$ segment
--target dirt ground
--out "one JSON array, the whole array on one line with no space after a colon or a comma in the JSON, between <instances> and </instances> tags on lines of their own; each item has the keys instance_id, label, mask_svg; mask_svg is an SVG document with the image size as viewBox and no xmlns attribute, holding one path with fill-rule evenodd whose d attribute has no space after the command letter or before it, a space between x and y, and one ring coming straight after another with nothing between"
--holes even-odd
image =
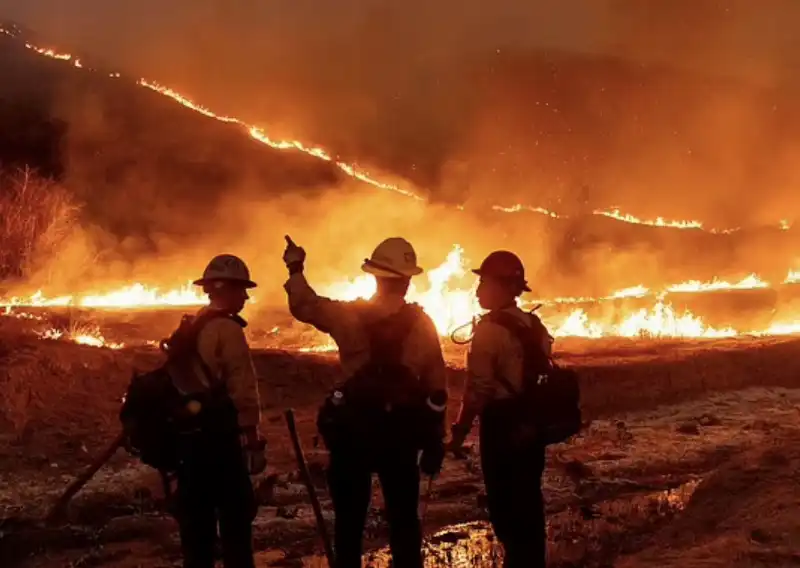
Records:
<instances>
[{"instance_id":1,"label":"dirt ground","mask_svg":"<svg viewBox=\"0 0 800 568\"><path fill-rule=\"evenodd\" d=\"M799 524L791 518L799 497L793 477L800 460L800 411L799 340L751 338L710 342L560 341L562 362L581 370L584 410L591 424L576 440L552 448L545 480L552 566L783 566L800 561L795 551ZM42 521L59 492L115 437L119 402L133 368L146 369L158 363L158 352L147 346L110 350L40 339L21 333L17 320L0 319L0 565L45 568L67 566L176 566L180 562L175 523L166 511L156 475L119 451L72 502L67 521L49 525ZM271 350L255 351L264 405L264 430L269 442L269 471L255 479L261 505L254 532L260 566L323 566L310 507L290 447L282 414L285 408L295 408L303 444L329 521L332 512L321 474L326 455L314 444L315 407L338 376L334 356ZM483 523L486 517L479 466L475 459L449 461L434 485L425 517L429 565L495 565L498 553ZM366 535L373 564L384 567L386 532L377 484ZM458 400L463 382L460 351L449 347L451 396Z\"/></svg>"}]
</instances>

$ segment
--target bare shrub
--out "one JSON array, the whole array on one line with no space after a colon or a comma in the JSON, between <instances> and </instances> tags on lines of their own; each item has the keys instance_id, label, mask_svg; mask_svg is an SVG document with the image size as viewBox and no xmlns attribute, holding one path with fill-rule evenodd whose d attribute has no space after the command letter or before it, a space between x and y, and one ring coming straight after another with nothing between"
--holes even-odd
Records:
<instances>
[{"instance_id":1,"label":"bare shrub","mask_svg":"<svg viewBox=\"0 0 800 568\"><path fill-rule=\"evenodd\" d=\"M68 190L52 181L39 177L31 170L25 169L10 173L0 173L0 243L0 279L5 280L21 278L35 266L37 259L52 258L72 233L78 222L79 207Z\"/></svg>"}]
</instances>

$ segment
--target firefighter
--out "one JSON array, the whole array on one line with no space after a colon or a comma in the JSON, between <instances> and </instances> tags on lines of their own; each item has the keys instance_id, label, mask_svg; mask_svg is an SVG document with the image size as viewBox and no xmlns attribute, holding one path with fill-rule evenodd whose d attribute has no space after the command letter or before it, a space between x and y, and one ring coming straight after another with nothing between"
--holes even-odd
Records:
<instances>
[{"instance_id":1,"label":"firefighter","mask_svg":"<svg viewBox=\"0 0 800 568\"><path fill-rule=\"evenodd\" d=\"M212 568L215 564L215 544L218 526L225 568L250 568L254 566L252 544L252 525L257 507L250 475L262 472L266 466L265 443L258 433L260 406L258 386L249 348L243 329L247 324L239 315L249 297L247 290L256 287L244 262L233 255L220 255L211 260L202 277L193 284L201 286L211 302L194 317L192 325L196 325L196 356L183 372L172 371L173 381L181 392L190 396L192 401L187 405L196 418L191 429L181 434L178 447L179 461L177 472L177 512L185 568Z\"/></svg>"},{"instance_id":2,"label":"firefighter","mask_svg":"<svg viewBox=\"0 0 800 568\"><path fill-rule=\"evenodd\" d=\"M516 318L524 325L541 328L541 355L549 360L552 339L536 316L520 309L516 302L522 293L530 290L525 279L523 264L515 254L507 251L497 251L490 254L475 272L480 278L476 293L481 307L490 312L476 324L467 359L468 378L458 419L452 427L451 449L459 455L475 418L480 417L480 451L490 519L497 538L505 548L505 567L510 568L521 566L528 568L544 567L546 555L546 533L541 483L545 462L545 446L534 437L521 437L518 430L520 422L503 403L522 389L523 377L523 346L517 342L507 328L493 321L492 314ZM511 393L504 383L508 384L516 391Z\"/></svg>"},{"instance_id":3,"label":"firefighter","mask_svg":"<svg viewBox=\"0 0 800 568\"><path fill-rule=\"evenodd\" d=\"M382 488L390 532L390 544L394 567L419 568L423 566L421 547L422 535L418 509L420 494L420 472L432 476L439 473L444 458L445 414L447 395L444 360L437 331L431 319L416 304L408 304L405 299L411 278L424 272L417 265L416 253L409 242L401 238L389 238L379 244L362 266L362 271L375 276L377 291L369 301L339 302L320 296L311 288L304 275L305 252L288 237L284 258L290 274L285 286L290 310L295 318L331 335L339 347L343 380L321 407L317 426L329 452L328 482L335 513L335 551L337 568L360 568L364 527L371 497L371 474L377 473Z\"/></svg>"}]
</instances>

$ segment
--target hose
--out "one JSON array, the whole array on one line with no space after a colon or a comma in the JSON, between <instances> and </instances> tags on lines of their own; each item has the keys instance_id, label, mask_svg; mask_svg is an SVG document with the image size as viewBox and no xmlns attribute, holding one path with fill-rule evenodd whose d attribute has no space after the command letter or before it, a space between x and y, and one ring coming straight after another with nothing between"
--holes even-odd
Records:
<instances>
[{"instance_id":1,"label":"hose","mask_svg":"<svg viewBox=\"0 0 800 568\"><path fill-rule=\"evenodd\" d=\"M474 331L470 333L469 337L465 340L461 340L456 338L457 333L461 330L466 328L471 325L473 329L477 323L478 317L473 317L470 321L455 328L453 330L450 335L450 338L453 343L457 345L465 345L469 344L472 340L474 335Z\"/></svg>"}]
</instances>

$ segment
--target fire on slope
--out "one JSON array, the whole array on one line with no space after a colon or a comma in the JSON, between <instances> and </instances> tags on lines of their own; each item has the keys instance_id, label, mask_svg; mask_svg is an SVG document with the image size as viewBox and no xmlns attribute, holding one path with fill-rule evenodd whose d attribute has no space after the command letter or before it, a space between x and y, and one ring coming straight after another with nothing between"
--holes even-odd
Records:
<instances>
[{"instance_id":1,"label":"fire on slope","mask_svg":"<svg viewBox=\"0 0 800 568\"><path fill-rule=\"evenodd\" d=\"M141 78L135 84L170 98L182 106L209 118L241 127L255 140L274 149L285 150L295 150L331 163L347 175L377 188L392 191L420 201L425 199L417 193L395 184L381 181L355 165L344 162L320 147L308 145L296 140L274 140L262 128L249 124L240 118L218 114L194 101L189 97L156 82ZM626 223L676 229L692 229L724 234L740 230L740 228L706 228L702 222L695 220L669 220L659 217L653 220L644 219L620 211L617 207L606 209L595 209L591 214L609 218ZM71 54L37 46L27 41L24 47L42 56L70 63L77 68L85 68L81 60ZM510 207L495 205L492 210L510 213L522 211L532 211L553 218L564 218L564 216L544 208L518 204ZM13 38L20 34L16 29L0 27L0 32ZM784 230L791 228L793 222L789 220L781 220L775 225ZM121 73L112 72L107 75L112 78L121 78Z\"/></svg>"},{"instance_id":2,"label":"fire on slope","mask_svg":"<svg viewBox=\"0 0 800 568\"><path fill-rule=\"evenodd\" d=\"M678 315L664 298L667 292L707 291L734 289L763 288L769 285L752 275L740 282L732 283L721 281L704 282L693 281L676 284L657 293L641 286L620 290L603 299L610 299L655 296L655 303L649 308L627 314L616 324L591 321L584 311L575 308L567 317L548 322L557 335L593 337L608 335L634 336L644 334L660 336L707 337L737 335L738 331L731 329L714 330L688 311ZM470 320L479 310L469 284L459 286L457 281L466 274L460 248L456 248L440 267L428 273L428 288L411 290L411 299L420 303L434 320L439 331L444 335L456 326ZM40 292L26 299L12 298L4 304L12 306L30 305L43 307L76 306L103 308L127 308L161 306L186 306L203 304L205 300L190 285L161 293L142 284L135 284L109 294L48 298ZM256 141L276 149L293 149L332 163L348 175L379 188L390 190L421 200L420 196L408 190L377 180L353 166L340 161L321 148L308 146L298 141L273 140L261 129L235 117L219 115L172 89L140 78L136 84L169 98L182 106L209 118L240 126ZM727 233L738 229L706 229L700 221L671 221L660 218L653 220L642 219L615 209L595 210L591 213L621 222L667 228L705 230L716 233ZM374 292L374 284L366 276L330 285L325 291L330 295L343 298L368 297ZM26 43L25 47L44 57L67 62L78 68L86 67L72 55ZM539 207L517 205L512 207L494 206L495 210L509 212L528 210L553 218L562 218L558 213ZM796 329L793 323L775 326L761 333L778 333ZM561 298L554 303L598 300L590 298L575 299ZM0 32L16 38L17 30L0 28ZM798 273L789 273L786 282L800 281ZM791 222L783 219L779 225L781 229L790 229ZM110 73L110 77L120 77L120 73Z\"/></svg>"}]
</instances>

